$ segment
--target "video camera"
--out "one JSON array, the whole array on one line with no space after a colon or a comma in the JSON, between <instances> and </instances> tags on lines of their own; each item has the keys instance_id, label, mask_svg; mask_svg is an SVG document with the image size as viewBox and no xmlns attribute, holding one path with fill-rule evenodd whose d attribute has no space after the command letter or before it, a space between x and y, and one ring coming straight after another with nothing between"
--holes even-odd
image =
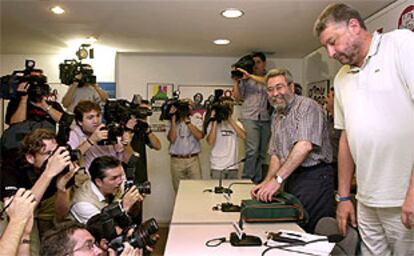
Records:
<instances>
[{"instance_id":1,"label":"video camera","mask_svg":"<svg viewBox=\"0 0 414 256\"><path fill-rule=\"evenodd\" d=\"M208 105L205 119L204 124L204 132L207 133L207 128L209 123L214 120L218 123L228 120L229 116L230 118L232 113L232 109L231 107L227 101L233 101L231 97L223 96L224 92L222 89L216 89L214 92L214 97L212 100L211 104ZM211 117L211 114L214 110L215 114L214 118Z\"/></svg>"},{"instance_id":2,"label":"video camera","mask_svg":"<svg viewBox=\"0 0 414 256\"><path fill-rule=\"evenodd\" d=\"M96 82L96 76L93 75L93 70L91 65L89 64L84 64L79 61L73 59L71 60L64 60L64 63L59 64L59 72L60 70L59 77L60 79L63 84L70 85L74 83L74 82L78 82L78 87L82 87L86 84L95 84ZM77 79L75 76L79 74L83 74L82 75L81 79Z\"/></svg>"},{"instance_id":3,"label":"video camera","mask_svg":"<svg viewBox=\"0 0 414 256\"><path fill-rule=\"evenodd\" d=\"M133 248L144 248L147 246L152 246L156 244L157 239L152 236L159 230L158 222L153 218L150 219L138 226L134 225L131 220L122 208L120 204L112 204L102 209L101 213L96 215L89 220L87 224L87 229L95 238L98 242L103 239L109 240L108 247L111 248L119 255L123 252L124 247L123 242L128 242ZM120 227L123 231L119 236L116 231L116 226ZM132 235L129 230L133 229Z\"/></svg>"},{"instance_id":4,"label":"video camera","mask_svg":"<svg viewBox=\"0 0 414 256\"><path fill-rule=\"evenodd\" d=\"M161 107L161 111L160 120L171 120L172 116L174 116L175 115L178 120L185 117L189 116L191 114L189 102L186 100L179 99L179 91L175 91L173 94L173 98L167 100ZM176 110L175 114L171 114L170 111L172 106L173 106L177 109Z\"/></svg>"},{"instance_id":5,"label":"video camera","mask_svg":"<svg viewBox=\"0 0 414 256\"><path fill-rule=\"evenodd\" d=\"M40 94L46 96L50 94L50 88L47 84L47 77L41 74L43 70L39 69L35 69L35 60L25 60L25 69L13 71L11 75L7 75L0 78L0 98L9 99L18 98L19 94L17 91L18 86L20 83L27 82L29 89L29 94L31 90L31 95L36 95ZM32 74L34 73L41 73L39 74Z\"/></svg>"},{"instance_id":6,"label":"video camera","mask_svg":"<svg viewBox=\"0 0 414 256\"><path fill-rule=\"evenodd\" d=\"M253 57L250 55L246 55L239 59L236 63L232 65L233 70L231 72L231 78L234 79L242 79L243 77L243 73L240 71L235 69L239 68L243 69L249 73L252 74L255 63Z\"/></svg>"},{"instance_id":7,"label":"video camera","mask_svg":"<svg viewBox=\"0 0 414 256\"><path fill-rule=\"evenodd\" d=\"M117 137L122 136L126 128L126 124L131 117L140 118L145 118L152 115L152 111L149 109L140 107L139 105L135 104L123 99L119 99L115 100L108 100L104 107L104 112L103 116L106 122L106 127L102 128L108 130L108 139L98 142L99 145L112 145L117 143ZM140 125L148 127L148 123L140 122L138 121L136 128L139 129Z\"/></svg>"}]
</instances>

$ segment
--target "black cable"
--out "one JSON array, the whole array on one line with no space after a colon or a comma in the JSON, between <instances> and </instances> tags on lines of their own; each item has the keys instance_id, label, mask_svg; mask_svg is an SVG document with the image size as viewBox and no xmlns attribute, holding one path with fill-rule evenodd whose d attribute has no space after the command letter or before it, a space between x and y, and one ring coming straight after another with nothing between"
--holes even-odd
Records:
<instances>
[{"instance_id":1,"label":"black cable","mask_svg":"<svg viewBox=\"0 0 414 256\"><path fill-rule=\"evenodd\" d=\"M320 239L312 240L305 243L306 244L300 243L292 243L284 245L276 246L271 246L266 249L262 252L262 256L263 256L269 251L275 249L290 250L292 249L287 249L288 247L301 246L305 246L312 243L321 242L329 242L328 238L322 238ZM307 255L315 255L317 256L317 254L308 253L306 252L302 252L298 251L298 253L306 254Z\"/></svg>"},{"instance_id":2,"label":"black cable","mask_svg":"<svg viewBox=\"0 0 414 256\"><path fill-rule=\"evenodd\" d=\"M206 241L205 245L208 247L217 247L223 243L228 243L229 241L224 237L220 237L218 238L211 239L207 241Z\"/></svg>"},{"instance_id":3,"label":"black cable","mask_svg":"<svg viewBox=\"0 0 414 256\"><path fill-rule=\"evenodd\" d=\"M234 185L238 184L239 185L251 185L255 183L253 183L249 182L251 183L245 182L231 182L233 183L229 183L231 184L226 188L229 189Z\"/></svg>"}]
</instances>

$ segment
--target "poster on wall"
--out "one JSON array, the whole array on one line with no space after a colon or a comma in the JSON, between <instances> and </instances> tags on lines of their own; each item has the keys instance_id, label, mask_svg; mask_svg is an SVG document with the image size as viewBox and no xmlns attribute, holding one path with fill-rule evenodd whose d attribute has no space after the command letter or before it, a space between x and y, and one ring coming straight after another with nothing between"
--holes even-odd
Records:
<instances>
[{"instance_id":1,"label":"poster on wall","mask_svg":"<svg viewBox=\"0 0 414 256\"><path fill-rule=\"evenodd\" d=\"M329 89L329 80L322 80L320 81L312 82L307 85L307 93L308 97L312 98L322 106L324 106L325 102L325 97L327 96Z\"/></svg>"},{"instance_id":2,"label":"poster on wall","mask_svg":"<svg viewBox=\"0 0 414 256\"><path fill-rule=\"evenodd\" d=\"M98 82L99 87L103 89L104 91L108 93L109 98L114 99L116 98L116 83L114 82Z\"/></svg>"},{"instance_id":3,"label":"poster on wall","mask_svg":"<svg viewBox=\"0 0 414 256\"><path fill-rule=\"evenodd\" d=\"M174 84L170 83L147 83L147 99L149 99L150 100L153 111L159 111L162 105L167 99L172 97L173 92L174 88Z\"/></svg>"},{"instance_id":4,"label":"poster on wall","mask_svg":"<svg viewBox=\"0 0 414 256\"><path fill-rule=\"evenodd\" d=\"M414 32L414 5L410 5L404 9L401 14L398 20L398 29L408 29Z\"/></svg>"},{"instance_id":5,"label":"poster on wall","mask_svg":"<svg viewBox=\"0 0 414 256\"><path fill-rule=\"evenodd\" d=\"M161 111L161 107L168 99L172 97L174 89L174 83L147 83L147 99L151 102L151 106L153 113L149 118L149 122L151 126L152 131L157 132L166 132L166 127L165 122L160 121Z\"/></svg>"},{"instance_id":6,"label":"poster on wall","mask_svg":"<svg viewBox=\"0 0 414 256\"><path fill-rule=\"evenodd\" d=\"M180 92L180 98L183 99L187 98L191 100L193 104L192 109L191 117L194 123L198 125L202 125L206 116L206 113L209 105L213 102L216 89L217 90L222 90L224 96L232 96L232 85L178 85L178 89Z\"/></svg>"}]
</instances>

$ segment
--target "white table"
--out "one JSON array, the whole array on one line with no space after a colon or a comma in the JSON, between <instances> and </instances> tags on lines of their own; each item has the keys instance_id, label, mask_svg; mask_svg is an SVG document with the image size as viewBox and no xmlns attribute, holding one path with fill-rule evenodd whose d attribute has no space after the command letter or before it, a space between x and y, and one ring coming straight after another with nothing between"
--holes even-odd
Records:
<instances>
[{"instance_id":1,"label":"white table","mask_svg":"<svg viewBox=\"0 0 414 256\"><path fill-rule=\"evenodd\" d=\"M214 238L225 237L229 240L230 233L236 231L231 224L199 224L195 225L191 224L184 224L176 225L172 224L170 228L164 255L167 256L184 256L188 255L207 256L230 256L235 255L240 256L244 255L249 256L260 256L261 254L267 247L263 246L257 247L235 247L228 243L223 243L217 247L208 247L205 245L206 241ZM253 235L258 236L262 239L262 243L266 241L266 231L275 232L281 229L296 231L302 231L300 227L294 223L279 223L275 224L244 224L244 230L247 235ZM299 255L298 253L290 252L284 250L274 249L265 254L271 256L271 255L286 256Z\"/></svg>"},{"instance_id":2,"label":"white table","mask_svg":"<svg viewBox=\"0 0 414 256\"><path fill-rule=\"evenodd\" d=\"M213 211L212 208L218 204L228 202L240 206L242 199L251 199L250 191L254 184L236 184L231 187L233 192L231 195L229 200L222 194L214 194L214 186L218 186L218 180L181 180L176 198L172 217L171 224L205 224L209 223L214 224L220 223L227 224L238 220L240 216L240 212L231 212ZM223 180L223 187L228 187L228 185L234 182L243 182L248 183L248 180ZM206 189L212 189L213 192L202 192Z\"/></svg>"},{"instance_id":3,"label":"white table","mask_svg":"<svg viewBox=\"0 0 414 256\"><path fill-rule=\"evenodd\" d=\"M257 247L235 247L228 243L224 243L217 247L206 247L205 242L214 238L225 237L229 241L230 233L235 231L232 223L239 220L240 216L240 212L229 212L213 211L212 207L224 202L228 202L239 205L243 199L251 199L250 191L254 184L233 185L231 188L233 192L228 200L223 194L214 194L214 186L218 186L218 180L181 180L176 199L165 251L165 255L169 256L204 255L213 256L244 255L248 256L259 255L268 247L263 246ZM266 231L276 232L282 229L294 231L303 231L296 223L276 223L260 224L244 223L243 227L246 234L259 236L263 243L266 239ZM272 250L267 255L296 255L295 253L279 250ZM228 185L234 182L241 182L248 183L248 180L223 180L223 187L228 187ZM211 189L213 192L202 192L206 189Z\"/></svg>"}]
</instances>

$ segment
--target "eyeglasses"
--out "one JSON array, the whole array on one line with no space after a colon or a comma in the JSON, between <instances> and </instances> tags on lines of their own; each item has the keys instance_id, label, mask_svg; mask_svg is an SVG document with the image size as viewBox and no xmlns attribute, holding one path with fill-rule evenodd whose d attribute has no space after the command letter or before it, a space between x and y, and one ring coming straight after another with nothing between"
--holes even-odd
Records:
<instances>
[{"instance_id":1,"label":"eyeglasses","mask_svg":"<svg viewBox=\"0 0 414 256\"><path fill-rule=\"evenodd\" d=\"M284 84L277 84L272 86L267 87L267 92L270 93L271 93L276 90L277 91L279 91L284 88L288 86Z\"/></svg>"},{"instance_id":2,"label":"eyeglasses","mask_svg":"<svg viewBox=\"0 0 414 256\"><path fill-rule=\"evenodd\" d=\"M80 247L76 249L75 249L72 251L73 253L79 251L91 251L96 248L98 248L99 250L99 248L95 241L89 240L87 241Z\"/></svg>"}]
</instances>

